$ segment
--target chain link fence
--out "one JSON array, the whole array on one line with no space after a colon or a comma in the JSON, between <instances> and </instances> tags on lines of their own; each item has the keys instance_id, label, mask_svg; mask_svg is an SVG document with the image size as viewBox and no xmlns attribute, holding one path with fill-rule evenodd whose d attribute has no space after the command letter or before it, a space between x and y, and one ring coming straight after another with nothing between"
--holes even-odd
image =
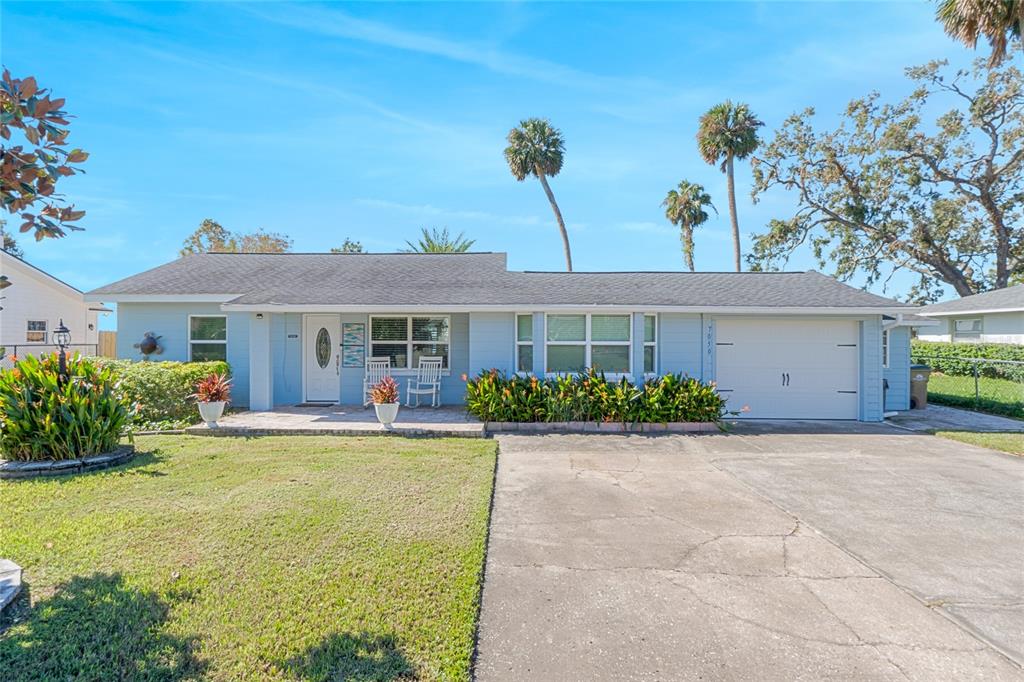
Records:
<instances>
[{"instance_id":1,"label":"chain link fence","mask_svg":"<svg viewBox=\"0 0 1024 682\"><path fill-rule=\"evenodd\" d=\"M937 404L943 404L1024 419L1024 362L1017 361L931 355L924 353L912 352L912 363L930 366L932 370L928 385L928 400Z\"/></svg>"}]
</instances>

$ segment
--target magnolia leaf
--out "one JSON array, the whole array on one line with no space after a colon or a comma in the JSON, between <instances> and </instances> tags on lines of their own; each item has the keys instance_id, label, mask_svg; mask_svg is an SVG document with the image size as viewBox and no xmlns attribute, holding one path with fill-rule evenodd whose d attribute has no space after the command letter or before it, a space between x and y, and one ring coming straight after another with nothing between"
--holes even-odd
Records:
<instances>
[{"instance_id":1,"label":"magnolia leaf","mask_svg":"<svg viewBox=\"0 0 1024 682\"><path fill-rule=\"evenodd\" d=\"M19 93L22 98L29 98L36 94L38 88L36 80L34 77L30 76L22 81L19 89Z\"/></svg>"}]
</instances>

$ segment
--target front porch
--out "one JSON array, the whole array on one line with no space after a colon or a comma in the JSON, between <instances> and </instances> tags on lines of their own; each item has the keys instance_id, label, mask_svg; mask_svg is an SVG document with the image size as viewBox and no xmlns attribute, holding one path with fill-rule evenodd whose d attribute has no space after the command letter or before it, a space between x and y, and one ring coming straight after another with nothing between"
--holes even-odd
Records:
<instances>
[{"instance_id":1,"label":"front porch","mask_svg":"<svg viewBox=\"0 0 1024 682\"><path fill-rule=\"evenodd\" d=\"M246 411L224 416L218 423L218 427L212 429L203 424L186 428L188 434L214 436L326 435L356 436L390 434L405 436L420 436L482 438L485 434L483 423L468 415L462 406L454 406L409 408L402 406L392 429L385 429L377 420L373 407L353 405L301 406L280 406L270 411Z\"/></svg>"}]
</instances>

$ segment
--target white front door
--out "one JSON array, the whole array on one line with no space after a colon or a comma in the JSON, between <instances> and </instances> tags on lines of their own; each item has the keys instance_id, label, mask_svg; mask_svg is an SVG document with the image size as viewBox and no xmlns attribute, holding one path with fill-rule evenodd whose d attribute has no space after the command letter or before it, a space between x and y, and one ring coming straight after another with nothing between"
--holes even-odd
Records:
<instances>
[{"instance_id":1,"label":"white front door","mask_svg":"<svg viewBox=\"0 0 1024 682\"><path fill-rule=\"evenodd\" d=\"M340 396L340 317L336 315L310 315L305 316L304 328L305 402L339 402Z\"/></svg>"},{"instance_id":2,"label":"white front door","mask_svg":"<svg viewBox=\"0 0 1024 682\"><path fill-rule=\"evenodd\" d=\"M734 411L745 405L751 410L740 416L752 418L818 419L857 419L859 411L859 327L857 321L818 319L811 320L793 319L780 320L760 319L718 318L716 322L716 379L719 390L728 399L727 408Z\"/></svg>"}]
</instances>

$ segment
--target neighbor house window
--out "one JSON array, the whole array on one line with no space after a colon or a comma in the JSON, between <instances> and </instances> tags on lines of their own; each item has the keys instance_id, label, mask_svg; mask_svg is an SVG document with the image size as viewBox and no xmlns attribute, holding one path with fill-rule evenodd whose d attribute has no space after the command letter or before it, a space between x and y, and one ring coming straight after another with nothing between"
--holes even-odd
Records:
<instances>
[{"instance_id":1,"label":"neighbor house window","mask_svg":"<svg viewBox=\"0 0 1024 682\"><path fill-rule=\"evenodd\" d=\"M630 360L631 318L629 314L620 315L596 314L553 314L546 317L546 372L551 373L572 373L588 368L611 374L624 374L630 372Z\"/></svg>"},{"instance_id":2,"label":"neighbor house window","mask_svg":"<svg viewBox=\"0 0 1024 682\"><path fill-rule=\"evenodd\" d=\"M882 330L882 351L883 367L888 369L890 362L890 349L889 345L890 341L890 334L888 330Z\"/></svg>"},{"instance_id":3,"label":"neighbor house window","mask_svg":"<svg viewBox=\"0 0 1024 682\"><path fill-rule=\"evenodd\" d=\"M516 364L518 372L529 373L533 371L533 354L534 350L533 337L533 317L529 314L521 314L516 316Z\"/></svg>"},{"instance_id":4,"label":"neighbor house window","mask_svg":"<svg viewBox=\"0 0 1024 682\"><path fill-rule=\"evenodd\" d=\"M26 343L45 343L47 338L47 321L39 320L28 320L26 331Z\"/></svg>"},{"instance_id":5,"label":"neighbor house window","mask_svg":"<svg viewBox=\"0 0 1024 682\"><path fill-rule=\"evenodd\" d=\"M444 368L449 368L450 336L450 318L446 316L420 317L405 316L370 317L371 357L386 357L390 359L392 368L401 369L414 369L418 367L420 358L435 356L442 358Z\"/></svg>"},{"instance_id":6,"label":"neighbor house window","mask_svg":"<svg viewBox=\"0 0 1024 682\"><path fill-rule=\"evenodd\" d=\"M227 325L225 316L189 316L189 361L227 361Z\"/></svg>"},{"instance_id":7,"label":"neighbor house window","mask_svg":"<svg viewBox=\"0 0 1024 682\"><path fill-rule=\"evenodd\" d=\"M656 353L657 331L657 317L654 315L644 315L644 374L654 374L656 371Z\"/></svg>"},{"instance_id":8,"label":"neighbor house window","mask_svg":"<svg viewBox=\"0 0 1024 682\"><path fill-rule=\"evenodd\" d=\"M953 340L979 340L982 332L982 322L981 318L973 318L971 319L958 319L953 321Z\"/></svg>"}]
</instances>

